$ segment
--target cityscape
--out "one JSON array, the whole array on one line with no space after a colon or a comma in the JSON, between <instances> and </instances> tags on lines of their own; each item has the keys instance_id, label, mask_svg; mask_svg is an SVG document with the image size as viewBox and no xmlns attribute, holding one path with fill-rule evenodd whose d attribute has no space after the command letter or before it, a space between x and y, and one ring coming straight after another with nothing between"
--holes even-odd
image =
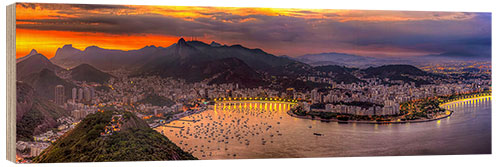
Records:
<instances>
[{"instance_id":1,"label":"cityscape","mask_svg":"<svg viewBox=\"0 0 500 167\"><path fill-rule=\"evenodd\" d=\"M242 8L243 13L230 14L234 8L212 8L222 13L202 13L210 7L194 11L197 7L188 7L184 10L166 6L150 7L188 13L193 17L164 15L160 17L143 11L146 6L125 6L17 3L17 9L26 12L55 12L65 18L60 22L50 17L41 20L33 19L22 14L17 16L17 28L21 34L36 34L47 41L34 42L19 35L16 65L17 75L16 155L18 163L128 161L215 159L282 158L472 154L491 154L491 13L429 12L411 12L401 15L394 11L355 11L366 14L386 16L374 23L370 20L344 20L354 11L313 10ZM393 27L398 33L384 32L388 39L382 39L377 35L364 42L359 36L371 38L364 30L331 28L331 31L361 33L350 45L333 42L334 47L324 46L330 44L321 35L334 36L341 41L351 40L352 36L332 35L321 30L326 26L368 25L378 29L378 22L395 22L394 17L418 20L418 26L426 27L464 25L451 31L474 31L465 35L458 33L440 34L440 40L432 36L442 30L419 32L429 39L412 38L412 34L398 34L401 27ZM123 17L107 13L115 10L137 13L131 19L142 18L141 24L149 25L149 17L160 20L159 25L178 27L173 30L148 29L141 27L120 28ZM268 37L245 37L249 30L242 30L240 26L266 25L268 21L280 24L279 31L254 30L277 38L275 42L256 44L253 40ZM124 35L123 39L131 42L114 42L119 31L133 30L122 34L131 34L135 31L142 31L137 36ZM76 19L61 14L70 10L81 11L91 10L94 14L85 15L75 12ZM194 24L215 24L210 21L221 21L226 27L212 28ZM42 33L52 30L58 39L69 39L62 44L49 41L56 37ZM95 17L112 15L114 20L100 20ZM90 40L99 35L100 39L82 42L81 38L88 35ZM303 39L289 46L289 37ZM296 30L310 35L292 37ZM434 18L427 26L427 13ZM400 35L413 42L401 42ZM235 32L214 34L225 29ZM114 33L100 27L111 26ZM479 28L468 29L474 22ZM193 29L184 31L182 25ZM289 24L303 24L301 28ZM308 38L318 39L316 43ZM338 48L358 48L354 50Z\"/></svg>"}]
</instances>

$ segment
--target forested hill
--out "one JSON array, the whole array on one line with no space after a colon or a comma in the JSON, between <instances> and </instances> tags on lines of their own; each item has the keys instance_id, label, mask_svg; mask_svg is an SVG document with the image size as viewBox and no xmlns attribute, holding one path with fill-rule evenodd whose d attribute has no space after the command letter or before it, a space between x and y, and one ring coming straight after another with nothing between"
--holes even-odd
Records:
<instances>
[{"instance_id":1,"label":"forested hill","mask_svg":"<svg viewBox=\"0 0 500 167\"><path fill-rule=\"evenodd\" d=\"M64 135L56 141L53 145L46 149L39 156L35 157L34 162L86 162L109 161L143 161L166 160L192 160L197 158L184 151L164 136L150 128L145 122L130 112L105 111L107 112L99 112L89 115L72 130ZM111 125L111 121L118 113L124 117L119 121L121 125L121 130L115 132L110 135L106 136L101 135L107 125Z\"/></svg>"}]
</instances>

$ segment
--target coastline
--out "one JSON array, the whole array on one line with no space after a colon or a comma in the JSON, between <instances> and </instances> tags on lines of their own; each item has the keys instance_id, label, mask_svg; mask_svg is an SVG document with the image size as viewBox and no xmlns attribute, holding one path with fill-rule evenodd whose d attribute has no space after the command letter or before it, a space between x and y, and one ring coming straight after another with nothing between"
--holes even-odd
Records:
<instances>
[{"instance_id":1,"label":"coastline","mask_svg":"<svg viewBox=\"0 0 500 167\"><path fill-rule=\"evenodd\" d=\"M169 125L166 125L173 121L179 120L185 117L195 114L201 113L206 111L209 109L197 109L199 110L195 110L183 112L175 115L173 115L173 117L169 119L165 120L165 122L160 124L161 123L150 124L149 126L153 129L158 128L156 127L167 126ZM194 121L199 121L197 120L191 120Z\"/></svg>"},{"instance_id":2,"label":"coastline","mask_svg":"<svg viewBox=\"0 0 500 167\"><path fill-rule=\"evenodd\" d=\"M448 105L459 102L463 102L473 100L487 98L491 98L491 95L486 95L488 96L480 96L471 98L461 99L456 99L452 101L441 104L438 106L440 107Z\"/></svg>"},{"instance_id":3,"label":"coastline","mask_svg":"<svg viewBox=\"0 0 500 167\"><path fill-rule=\"evenodd\" d=\"M339 120L335 118L329 119L325 119L317 117L312 118L311 116L300 116L293 113L292 113L291 110L287 111L287 114L293 117L303 119L318 120L324 122L329 122L346 123L350 123L369 124L397 124L414 123L427 122L434 121L445 118L450 117L453 113L453 111L450 111L450 113L436 118L428 119L411 120L401 121L378 121L358 120L349 120L345 121Z\"/></svg>"},{"instance_id":4,"label":"coastline","mask_svg":"<svg viewBox=\"0 0 500 167\"><path fill-rule=\"evenodd\" d=\"M312 118L312 117L308 115L304 116L300 116L293 113L292 110L287 111L287 114L293 117L303 119L318 120L324 122L331 122L346 123L350 123L371 124L396 124L413 123L417 123L434 121L450 117L453 113L454 111L449 110L445 109L450 113L437 117L438 118L426 119L411 120L399 121L378 121L358 120L349 120L345 121L339 120L335 118L329 119L325 119L318 117L316 117ZM455 103L465 101L476 100L474 99L488 98L492 96L490 95L486 96L482 96L464 99L459 99L455 100L445 103L439 105L439 107L441 107Z\"/></svg>"}]
</instances>

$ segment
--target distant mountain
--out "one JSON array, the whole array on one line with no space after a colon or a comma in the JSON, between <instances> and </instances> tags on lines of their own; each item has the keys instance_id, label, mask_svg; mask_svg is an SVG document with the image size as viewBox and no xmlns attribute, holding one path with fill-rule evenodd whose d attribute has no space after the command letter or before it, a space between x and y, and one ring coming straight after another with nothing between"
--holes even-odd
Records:
<instances>
[{"instance_id":1,"label":"distant mountain","mask_svg":"<svg viewBox=\"0 0 500 167\"><path fill-rule=\"evenodd\" d=\"M424 56L422 56L423 58L430 59L452 60L458 61L456 60L468 61L472 60L485 61L491 61L491 50L488 50L484 49L486 50L476 51L455 51L445 52L437 54L432 54Z\"/></svg>"},{"instance_id":2,"label":"distant mountain","mask_svg":"<svg viewBox=\"0 0 500 167\"><path fill-rule=\"evenodd\" d=\"M423 71L418 68L414 66L408 65L385 65L377 67L372 67L362 70L369 76L367 77L377 76L381 76L383 77L388 76L401 75L405 74L408 75L421 76L428 75L428 73Z\"/></svg>"},{"instance_id":3,"label":"distant mountain","mask_svg":"<svg viewBox=\"0 0 500 167\"><path fill-rule=\"evenodd\" d=\"M331 52L332 53L307 54L294 59L308 64L313 66L317 66L334 65L352 67L361 68L365 68L386 65L408 64L413 65L423 65L428 64L437 60L441 62L447 62L455 60L447 57L433 56L427 56L389 57L372 57L356 55L352 54Z\"/></svg>"},{"instance_id":4,"label":"distant mountain","mask_svg":"<svg viewBox=\"0 0 500 167\"><path fill-rule=\"evenodd\" d=\"M23 57L19 58L16 59L16 63L17 63L26 59L33 55L40 54L34 49L32 49L29 54Z\"/></svg>"},{"instance_id":5,"label":"distant mountain","mask_svg":"<svg viewBox=\"0 0 500 167\"><path fill-rule=\"evenodd\" d=\"M67 116L70 114L66 111L53 103L41 98L35 97L35 90L25 83L20 81L16 83L16 93L17 97L16 110L16 141L32 141L34 135L37 135L48 130L49 129L58 127L57 119L63 116Z\"/></svg>"},{"instance_id":6,"label":"distant mountain","mask_svg":"<svg viewBox=\"0 0 500 167\"><path fill-rule=\"evenodd\" d=\"M165 64L173 65L178 64L193 63L211 61L218 59L231 58L237 58L241 60L250 67L255 70L262 70L277 66L285 65L294 61L288 59L275 56L267 53L259 49L251 49L238 45L227 46L213 43L211 45L198 41L186 41L182 38L176 43L165 50L172 50L165 55L156 57L144 65L142 69L151 70L145 67L155 68L157 66L161 66Z\"/></svg>"},{"instance_id":7,"label":"distant mountain","mask_svg":"<svg viewBox=\"0 0 500 167\"><path fill-rule=\"evenodd\" d=\"M360 70L366 75L363 75L367 78L378 78L382 79L386 78L390 80L400 80L406 83L414 82L417 86L425 84L430 84L430 82L428 81L419 79L415 79L415 77L420 76L424 76L433 77L434 75L423 71L419 69L416 67L409 65L382 65L384 66L375 67L371 67L366 69Z\"/></svg>"},{"instance_id":8,"label":"distant mountain","mask_svg":"<svg viewBox=\"0 0 500 167\"><path fill-rule=\"evenodd\" d=\"M165 48L152 46L147 46L138 50L132 50L128 51L104 49L96 46L89 46L84 50L80 50L75 48L70 44L57 49L55 56L50 59L55 64L56 64L65 68L73 68L81 64L89 64L101 70L128 69L134 69L139 66L143 65L144 62L148 60L152 57L165 54Z\"/></svg>"},{"instance_id":9,"label":"distant mountain","mask_svg":"<svg viewBox=\"0 0 500 167\"><path fill-rule=\"evenodd\" d=\"M361 73L367 77L378 77L413 82L414 74L405 74L409 72L419 72L409 67L397 68L400 63L413 63L418 62L409 59L387 58L389 59L369 57L342 53L325 53L304 55L296 58L285 56L275 56L258 49L250 49L240 45L223 45L214 41L209 44L199 41L186 41L181 37L177 43L165 48L152 46L148 46L141 49L128 51L103 49L95 46L89 47L82 51L74 48L70 45L66 45L58 50L52 61L64 67L85 64L86 70L103 74L99 70L110 70L122 68L132 71L131 76L147 76L152 75L184 79L188 82L197 82L204 81L210 84L237 83L243 87L255 87L262 86L279 89L283 88L277 82L286 81L308 90L312 85L301 79L297 80L297 77L311 76L330 77L337 83L354 83L363 81L353 75ZM384 70L405 70L409 69L411 71L400 71L393 74ZM97 81L102 82L107 77L98 77ZM381 66L379 65L396 64L392 66ZM359 71L360 67L368 69ZM423 84L428 83L423 81L417 81ZM290 77L295 80L289 81ZM92 66L98 69L91 68Z\"/></svg>"},{"instance_id":10,"label":"distant mountain","mask_svg":"<svg viewBox=\"0 0 500 167\"><path fill-rule=\"evenodd\" d=\"M113 76L107 73L101 71L88 64L82 64L70 70L70 74L72 79L78 81L82 81L99 83L103 83L108 82L109 79L113 77Z\"/></svg>"},{"instance_id":11,"label":"distant mountain","mask_svg":"<svg viewBox=\"0 0 500 167\"><path fill-rule=\"evenodd\" d=\"M29 54L21 58L17 59L16 64L16 74L17 80L21 80L26 79L27 76L34 73L38 73L44 69L48 69L52 71L58 71L62 70L62 68L58 66L53 64L43 55L39 53L37 53L37 51L33 49Z\"/></svg>"},{"instance_id":12,"label":"distant mountain","mask_svg":"<svg viewBox=\"0 0 500 167\"><path fill-rule=\"evenodd\" d=\"M206 68L202 71L206 72L210 72L214 74L212 78L210 79L209 84L214 84L233 83L238 84L242 87L252 88L260 86L266 83L261 79L260 74L255 71L246 64L241 60L237 58L222 58L224 59L219 59L207 64Z\"/></svg>"},{"instance_id":13,"label":"distant mountain","mask_svg":"<svg viewBox=\"0 0 500 167\"><path fill-rule=\"evenodd\" d=\"M214 47L218 47L222 46L222 45L214 41L213 40L210 44L210 46Z\"/></svg>"},{"instance_id":14,"label":"distant mountain","mask_svg":"<svg viewBox=\"0 0 500 167\"><path fill-rule=\"evenodd\" d=\"M293 77L297 77L301 75L314 74L315 72L312 66L296 61L285 65L273 67L265 71L271 75L284 76Z\"/></svg>"},{"instance_id":15,"label":"distant mountain","mask_svg":"<svg viewBox=\"0 0 500 167\"><path fill-rule=\"evenodd\" d=\"M104 49L96 46L92 46L88 47L84 50L80 50L75 48L70 45L66 45L58 49L51 61L60 66L67 68L72 68L81 64L89 64L101 70L125 69L134 70L139 68L143 70L148 66L160 66L163 64L170 64L181 63L187 61L206 61L225 58L235 57L241 60L254 69L263 69L275 66L287 64L293 61L287 59L274 56L259 49L251 49L238 45L227 46L219 44L215 42L208 44L198 41L185 41L182 37L178 42L166 48L151 46L147 46L141 49L128 51Z\"/></svg>"},{"instance_id":16,"label":"distant mountain","mask_svg":"<svg viewBox=\"0 0 500 167\"><path fill-rule=\"evenodd\" d=\"M188 60L192 58L186 58L178 63L168 64L156 66L147 66L146 72L141 72L142 75L157 75L165 77L172 77L184 79L189 82L193 82L208 81L209 84L236 83L243 87L255 87L263 84L259 74L241 60L233 57L234 58L226 58L204 61Z\"/></svg>"},{"instance_id":17,"label":"distant mountain","mask_svg":"<svg viewBox=\"0 0 500 167\"><path fill-rule=\"evenodd\" d=\"M320 66L314 67L315 70L320 72L324 74L325 75L333 77L337 84L338 83L343 83L341 82L348 84L353 83L364 82L352 74L353 70L354 71L359 69L351 68L346 68L341 66L333 65L328 65L326 66Z\"/></svg>"},{"instance_id":18,"label":"distant mountain","mask_svg":"<svg viewBox=\"0 0 500 167\"><path fill-rule=\"evenodd\" d=\"M346 66L353 66L362 67L367 66L374 65L378 64L375 62L381 61L380 59L371 57L359 56L358 55L342 53L330 52L330 53L308 54L295 58L296 60L315 66L333 65Z\"/></svg>"},{"instance_id":19,"label":"distant mountain","mask_svg":"<svg viewBox=\"0 0 500 167\"><path fill-rule=\"evenodd\" d=\"M45 149L40 155L34 158L33 162L86 162L109 161L138 161L171 160L192 160L197 158L184 151L173 143L168 138L152 129L141 119L129 112L120 113L123 115L122 125L119 132L115 132L108 136L99 135L104 132L105 126L109 124L113 117L114 111L105 111L89 115L83 120L72 130L68 132L57 140L54 144Z\"/></svg>"},{"instance_id":20,"label":"distant mountain","mask_svg":"<svg viewBox=\"0 0 500 167\"><path fill-rule=\"evenodd\" d=\"M33 87L35 91L37 96L47 100L54 100L55 92L55 87L58 85L63 85L65 89L65 95L66 99L70 98L71 96L71 92L72 88L76 87L74 84L67 81L59 77L52 71L48 69L44 69L38 73L34 73L27 76L23 81L27 83Z\"/></svg>"},{"instance_id":21,"label":"distant mountain","mask_svg":"<svg viewBox=\"0 0 500 167\"><path fill-rule=\"evenodd\" d=\"M199 41L186 41L182 38L175 44L168 48L174 51L168 54L157 58L145 64L137 73L139 75L157 75L165 77L172 77L181 78L191 82L195 82L207 79L211 83L238 83L243 86L250 87L258 86L262 83L260 75L257 71L264 71L268 69L285 65L295 61L279 57L266 53L259 49L249 49L240 45L226 46L218 46L209 45Z\"/></svg>"}]
</instances>

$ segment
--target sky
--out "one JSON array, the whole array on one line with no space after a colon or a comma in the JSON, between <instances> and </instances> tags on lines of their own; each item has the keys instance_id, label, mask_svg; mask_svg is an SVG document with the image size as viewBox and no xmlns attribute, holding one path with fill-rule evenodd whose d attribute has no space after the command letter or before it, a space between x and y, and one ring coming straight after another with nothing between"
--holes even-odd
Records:
<instances>
[{"instance_id":1,"label":"sky","mask_svg":"<svg viewBox=\"0 0 500 167\"><path fill-rule=\"evenodd\" d=\"M208 43L212 41L229 45L239 44L249 48L259 48L267 52L278 56L283 55L294 57L306 54L333 52L385 58L436 55L455 57L491 57L491 13L439 12L357 10L309 9L253 8L201 7L108 5L58 4L31 3L17 3L16 8L16 58L26 56L33 48L49 58L53 57L57 49L66 44L71 44L76 48L82 50L89 46L97 46L108 49L133 50L142 48L149 45L167 47L177 42L180 37L189 40L193 38Z\"/></svg>"}]
</instances>

